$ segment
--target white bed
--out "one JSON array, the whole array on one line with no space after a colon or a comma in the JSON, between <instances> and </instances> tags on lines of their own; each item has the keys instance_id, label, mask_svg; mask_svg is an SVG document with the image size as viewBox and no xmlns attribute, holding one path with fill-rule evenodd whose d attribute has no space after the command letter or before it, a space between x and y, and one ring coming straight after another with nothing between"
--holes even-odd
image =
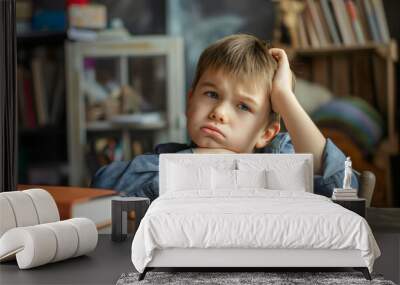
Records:
<instances>
[{"instance_id":1,"label":"white bed","mask_svg":"<svg viewBox=\"0 0 400 285\"><path fill-rule=\"evenodd\" d=\"M160 197L152 203L140 225L132 243L132 261L137 270L144 275L149 268L160 267L343 267L364 268L365 277L369 277L374 261L380 254L379 248L365 219L322 196L313 194L313 179L312 156L305 154L288 155L276 154L201 155L179 154L167 154L160 157Z\"/></svg>"}]
</instances>

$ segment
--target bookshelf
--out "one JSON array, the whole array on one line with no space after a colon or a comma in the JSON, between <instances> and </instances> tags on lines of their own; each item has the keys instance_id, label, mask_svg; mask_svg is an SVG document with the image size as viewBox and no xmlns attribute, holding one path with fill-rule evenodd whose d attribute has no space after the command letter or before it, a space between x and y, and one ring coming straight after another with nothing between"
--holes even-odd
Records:
<instances>
[{"instance_id":1,"label":"bookshelf","mask_svg":"<svg viewBox=\"0 0 400 285\"><path fill-rule=\"evenodd\" d=\"M319 0L307 0L303 1L283 0L275 3L278 16L278 24L275 31L274 46L282 47L287 51L292 67L296 76L327 88L337 99L353 97L361 98L377 111L383 122L383 136L372 153L366 154L361 151L348 136L338 133L334 128L321 128L324 135L331 138L346 154L354 158L353 164L357 170L372 170L377 177L377 181L372 206L387 207L393 206L395 191L392 185L395 170L390 160L400 153L399 126L395 124L398 117L396 87L396 64L398 60L398 49L397 42L390 38L389 31L382 0L339 0L335 1Z\"/></svg>"},{"instance_id":2,"label":"bookshelf","mask_svg":"<svg viewBox=\"0 0 400 285\"><path fill-rule=\"evenodd\" d=\"M136 155L152 150L155 144L172 141L184 142L186 138L184 108L184 80L183 41L179 38L164 36L135 36L125 40L82 42L66 42L67 66L66 66L68 98L67 102L68 124L68 151L70 175L69 184L74 186L87 185L92 175L102 164L110 162L103 159L94 162L89 157L98 157L95 147L101 144L108 144L98 139L107 139L116 153L108 160L130 160Z\"/></svg>"},{"instance_id":3,"label":"bookshelf","mask_svg":"<svg viewBox=\"0 0 400 285\"><path fill-rule=\"evenodd\" d=\"M19 163L18 183L29 183L60 184L67 183L68 174L65 169L67 164L67 148L66 143L67 135L64 103L65 99L64 76L64 50L63 45L66 35L63 31L25 31L17 34L17 86L18 108L18 157ZM48 120L39 122L39 105L42 105L48 116ZM35 74L34 62L42 71ZM42 100L38 100L40 91ZM51 77L43 76L52 73Z\"/></svg>"},{"instance_id":4,"label":"bookshelf","mask_svg":"<svg viewBox=\"0 0 400 285\"><path fill-rule=\"evenodd\" d=\"M381 60L384 66L383 72L386 74L386 79L384 83L386 91L385 93L386 103L380 111L387 115L388 145L391 152L398 153L400 149L400 144L398 131L396 129L396 94L395 87L396 83L395 78L395 65L398 60L397 45L396 40L391 40L388 44L372 43L363 45L343 46L335 46L316 48L293 48L289 46L282 46L286 51L290 59L294 60L298 57L302 57L317 58L323 56L327 56L331 57L340 56L344 54L350 56L355 53L363 52L375 55ZM358 94L353 94L357 96Z\"/></svg>"}]
</instances>

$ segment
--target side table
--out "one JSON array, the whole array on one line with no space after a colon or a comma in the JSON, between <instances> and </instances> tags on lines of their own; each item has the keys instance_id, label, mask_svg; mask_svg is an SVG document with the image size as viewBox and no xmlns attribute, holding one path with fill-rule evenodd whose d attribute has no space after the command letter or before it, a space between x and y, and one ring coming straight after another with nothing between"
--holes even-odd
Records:
<instances>
[{"instance_id":1,"label":"side table","mask_svg":"<svg viewBox=\"0 0 400 285\"><path fill-rule=\"evenodd\" d=\"M150 204L150 199L141 197L117 197L112 200L112 237L111 235L113 241L124 241L127 237L127 232L128 214L131 210L135 212L135 231L136 231ZM134 231L133 235L136 233Z\"/></svg>"},{"instance_id":2,"label":"side table","mask_svg":"<svg viewBox=\"0 0 400 285\"><path fill-rule=\"evenodd\" d=\"M365 218L366 214L366 199L362 198L356 198L352 199L346 199L348 200L342 199L332 199L333 202L338 204L347 209L356 213L364 218Z\"/></svg>"}]
</instances>

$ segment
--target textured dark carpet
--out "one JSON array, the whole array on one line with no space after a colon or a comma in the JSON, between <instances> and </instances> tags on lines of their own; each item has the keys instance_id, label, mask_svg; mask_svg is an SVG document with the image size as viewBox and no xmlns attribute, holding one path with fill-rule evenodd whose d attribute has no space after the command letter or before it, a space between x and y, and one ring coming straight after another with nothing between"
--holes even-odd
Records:
<instances>
[{"instance_id":1,"label":"textured dark carpet","mask_svg":"<svg viewBox=\"0 0 400 285\"><path fill-rule=\"evenodd\" d=\"M395 283L383 279L382 275L372 275L373 281L366 280L361 272L148 272L144 280L138 281L139 273L132 273L122 274L116 285L151 284L204 284L221 284L225 285L236 284L325 284L329 285L360 284L377 284L394 285Z\"/></svg>"}]
</instances>

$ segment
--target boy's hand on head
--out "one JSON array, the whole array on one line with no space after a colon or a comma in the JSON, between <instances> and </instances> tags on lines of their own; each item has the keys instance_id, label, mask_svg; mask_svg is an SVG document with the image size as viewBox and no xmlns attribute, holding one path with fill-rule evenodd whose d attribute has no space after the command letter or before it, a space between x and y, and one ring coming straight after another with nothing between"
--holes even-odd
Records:
<instances>
[{"instance_id":1,"label":"boy's hand on head","mask_svg":"<svg viewBox=\"0 0 400 285\"><path fill-rule=\"evenodd\" d=\"M278 68L275 73L272 85L271 100L273 112L281 113L281 109L285 104L286 100L291 100L295 99L292 89L293 79L292 71L291 71L288 59L286 52L282 49L276 48L272 48L267 51L274 57L278 64Z\"/></svg>"},{"instance_id":2,"label":"boy's hand on head","mask_svg":"<svg viewBox=\"0 0 400 285\"><path fill-rule=\"evenodd\" d=\"M289 133L296 153L312 153L314 160L314 173L322 175L323 154L326 143L326 139L302 107L296 98L292 90L293 82L293 76L287 56L284 50L276 48L272 48L268 51L278 63L278 68L275 73L272 85L271 97L272 109L280 114Z\"/></svg>"},{"instance_id":3,"label":"boy's hand on head","mask_svg":"<svg viewBox=\"0 0 400 285\"><path fill-rule=\"evenodd\" d=\"M192 150L194 151L193 152L197 154L236 154L233 151L221 148L196 148Z\"/></svg>"}]
</instances>

